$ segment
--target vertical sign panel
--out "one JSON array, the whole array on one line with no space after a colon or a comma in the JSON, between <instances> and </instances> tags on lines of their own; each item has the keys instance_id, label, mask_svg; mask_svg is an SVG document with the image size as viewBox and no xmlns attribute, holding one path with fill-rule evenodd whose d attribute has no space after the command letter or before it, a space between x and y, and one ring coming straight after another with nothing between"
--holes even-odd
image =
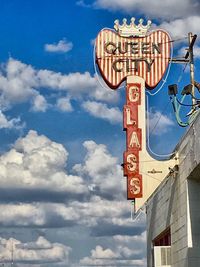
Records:
<instances>
[{"instance_id":1,"label":"vertical sign panel","mask_svg":"<svg viewBox=\"0 0 200 267\"><path fill-rule=\"evenodd\" d=\"M124 174L127 178L127 199L133 199L142 197L142 176L139 169L139 162L140 152L142 149L142 130L138 126L138 106L141 105L141 84L135 83L129 83L126 87L126 104L124 107L125 112L124 113L124 129L126 132L126 139L127 141L126 146L126 150L124 153ZM128 114L127 111L127 106L128 108Z\"/></svg>"}]
</instances>

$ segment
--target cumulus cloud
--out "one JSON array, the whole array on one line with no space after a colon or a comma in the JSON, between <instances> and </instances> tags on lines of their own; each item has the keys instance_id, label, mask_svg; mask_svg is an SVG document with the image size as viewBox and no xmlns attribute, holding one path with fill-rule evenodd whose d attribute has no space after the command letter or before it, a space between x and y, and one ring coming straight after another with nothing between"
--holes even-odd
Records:
<instances>
[{"instance_id":1,"label":"cumulus cloud","mask_svg":"<svg viewBox=\"0 0 200 267\"><path fill-rule=\"evenodd\" d=\"M177 38L186 37L186 38L181 41L187 41L187 37L187 36L189 32L198 33L200 30L200 16L197 16L193 15L191 16L186 16L186 17L173 20L171 20L168 22L164 22L159 25L159 29L160 28L167 30L170 33L173 38ZM176 4L178 3L173 2Z\"/></svg>"},{"instance_id":2,"label":"cumulus cloud","mask_svg":"<svg viewBox=\"0 0 200 267\"><path fill-rule=\"evenodd\" d=\"M22 129L24 126L23 122L22 124L20 118L14 118L9 120L5 115L6 114L3 114L0 110L0 129Z\"/></svg>"},{"instance_id":3,"label":"cumulus cloud","mask_svg":"<svg viewBox=\"0 0 200 267\"><path fill-rule=\"evenodd\" d=\"M0 222L1 227L29 227L27 228L35 227L39 228L46 227L44 228L72 227L76 222L79 216L74 209L63 204L53 203L33 203L31 204L22 203L18 204L1 204L0 209L1 213Z\"/></svg>"},{"instance_id":4,"label":"cumulus cloud","mask_svg":"<svg viewBox=\"0 0 200 267\"><path fill-rule=\"evenodd\" d=\"M108 1L104 0L96 0L97 1L94 1L92 7L97 8L106 9L112 11L121 11L125 13L132 14L136 13L145 14L149 17L152 18L165 18L170 19L175 18L179 18L184 16L188 16L188 14L198 14L198 13L200 9L200 4L198 0L182 0L172 1L174 0L163 1L159 2L159 6L157 0L152 0L149 4L148 0L139 1L141 0L134 0L136 1L128 0L112 0ZM82 6L84 6L84 2L82 0L81 2Z\"/></svg>"},{"instance_id":5,"label":"cumulus cloud","mask_svg":"<svg viewBox=\"0 0 200 267\"><path fill-rule=\"evenodd\" d=\"M0 221L0 227L6 227L49 228L71 227L82 226L89 230L93 237L99 237L125 236L129 235L134 236L139 236L144 230L145 222L144 218L140 221L133 223L130 217L130 208L129 203L125 200L122 201L115 199L114 205L112 200L103 199L103 197L93 195L88 201L84 200L85 201L72 200L69 205L61 203L47 203L41 202L25 203L25 200L19 204L17 203L8 203L2 204L1 202L0 209L1 214Z\"/></svg>"},{"instance_id":6,"label":"cumulus cloud","mask_svg":"<svg viewBox=\"0 0 200 267\"><path fill-rule=\"evenodd\" d=\"M200 57L200 46L194 46L193 53L194 51L194 59L199 59ZM187 51L188 47L182 47L178 52L179 56L185 56L185 55Z\"/></svg>"},{"instance_id":7,"label":"cumulus cloud","mask_svg":"<svg viewBox=\"0 0 200 267\"><path fill-rule=\"evenodd\" d=\"M61 98L60 97L57 101L57 104L56 105L59 110L63 112L69 112L73 111L73 107L72 106L69 98L65 97Z\"/></svg>"},{"instance_id":8,"label":"cumulus cloud","mask_svg":"<svg viewBox=\"0 0 200 267\"><path fill-rule=\"evenodd\" d=\"M88 8L92 6L89 4L87 4L83 1L85 0L80 0L76 2L77 5L83 7L87 7Z\"/></svg>"},{"instance_id":9,"label":"cumulus cloud","mask_svg":"<svg viewBox=\"0 0 200 267\"><path fill-rule=\"evenodd\" d=\"M76 164L73 169L80 175L90 178L90 182L92 186L92 191L94 191L98 194L106 196L109 198L118 198L123 197L122 195L125 188L125 182L123 182L122 177L123 177L122 170L117 158L113 157L108 151L105 145L99 145L92 141L85 141L83 144L87 152L83 164Z\"/></svg>"},{"instance_id":10,"label":"cumulus cloud","mask_svg":"<svg viewBox=\"0 0 200 267\"><path fill-rule=\"evenodd\" d=\"M43 98L45 97L41 95L37 95L33 98L32 105L32 110L36 112L45 112L47 110L48 106L48 104L45 98Z\"/></svg>"},{"instance_id":11,"label":"cumulus cloud","mask_svg":"<svg viewBox=\"0 0 200 267\"><path fill-rule=\"evenodd\" d=\"M131 227L131 222L129 217L125 219L126 216L129 211L129 206L127 202L123 201L115 200L115 206L111 200L103 199L103 197L93 195L91 198L90 201L82 203L74 201L71 205L76 212L77 216L80 216L81 220L80 223L88 227L92 232L92 236L110 236L115 235L112 230L109 234L107 229L113 227L116 231L118 228L118 234L121 228L127 228ZM99 234L101 230L101 234Z\"/></svg>"},{"instance_id":12,"label":"cumulus cloud","mask_svg":"<svg viewBox=\"0 0 200 267\"><path fill-rule=\"evenodd\" d=\"M148 117L149 133L155 135L161 135L167 132L175 125L171 118L168 116L163 114L159 111L157 111L153 109L151 109L148 113Z\"/></svg>"},{"instance_id":13,"label":"cumulus cloud","mask_svg":"<svg viewBox=\"0 0 200 267\"><path fill-rule=\"evenodd\" d=\"M145 244L146 242L146 231L145 231L140 234L142 235L129 236L128 234L127 236L123 235L124 236L120 235L117 235L112 238L117 242L120 242L121 244L125 244L137 242L137 244L141 243Z\"/></svg>"},{"instance_id":14,"label":"cumulus cloud","mask_svg":"<svg viewBox=\"0 0 200 267\"><path fill-rule=\"evenodd\" d=\"M85 266L89 265L94 266L144 266L146 262L145 259L134 259L127 259L131 256L135 256L133 251L132 251L127 247L119 247L114 251L108 248L102 248L104 247L98 245L96 248L91 250L91 254L90 257L84 257L84 258L80 260L80 265Z\"/></svg>"},{"instance_id":15,"label":"cumulus cloud","mask_svg":"<svg viewBox=\"0 0 200 267\"><path fill-rule=\"evenodd\" d=\"M63 111L71 111L72 109L70 98L79 101L86 97L92 100L103 101L111 103L116 103L119 98L119 93L115 91L111 90L106 87L102 87L98 82L96 75L92 76L89 72L81 73L70 73L66 75L56 72L44 69L36 70L30 65L25 64L17 60L10 58L7 63L0 66L0 106L1 110L5 110L11 108L13 105L21 103L28 102L32 105L31 110L43 112L52 105L48 104L47 94L44 96L42 88L46 88L52 91L61 93L66 95L64 97L60 97L60 93L55 97L57 101L56 106Z\"/></svg>"},{"instance_id":16,"label":"cumulus cloud","mask_svg":"<svg viewBox=\"0 0 200 267\"><path fill-rule=\"evenodd\" d=\"M29 199L33 198L40 200L47 198L48 200L48 194L55 194L58 198L65 199L80 196L85 194L88 192L88 188L84 184L84 182L81 177L68 174L65 169L67 161L68 153L62 145L54 142L42 135L40 136L34 131L30 131L24 138L19 138L14 145L12 149L0 157L0 178L1 188L3 188L0 198L1 201L11 198L11 200L17 199L25 196ZM24 193L20 195L20 191Z\"/></svg>"},{"instance_id":17,"label":"cumulus cloud","mask_svg":"<svg viewBox=\"0 0 200 267\"><path fill-rule=\"evenodd\" d=\"M144 261L143 257L142 248L144 250L143 233L145 220L133 222L130 216L130 208L129 204L126 200L126 182L122 175L122 171L117 159L110 154L105 145L99 145L92 141L87 141L83 144L86 150L86 155L81 164L76 164L72 170L78 175L71 175L67 174L66 167L67 160L69 156L65 148L61 145L52 141L45 136L39 135L34 131L30 131L26 136L17 140L10 151L1 156L0 161L0 181L2 189L0 193L1 200L0 207L0 226L8 228L37 228L45 229L49 228L60 229L68 229L67 231L79 233L79 227L83 228L90 232L90 237L98 241L102 237L112 239L109 247L105 247L101 244L96 244L89 257L84 257L79 263L79 265L86 265L90 263L98 263L103 266L108 265L124 266L123 263L136 266ZM62 245L49 242L45 237L39 237L35 242L29 242L13 241L16 255L16 265L22 266L26 263L26 266L65 266L71 249ZM133 240L137 241L137 248L133 246ZM85 197L79 198L80 194L84 194ZM7 238L4 244L10 243ZM127 234L133 237L128 239ZM62 173L62 179L60 179L60 173ZM44 252L41 260L42 250ZM23 253L24 257L19 256ZM67 202L65 198L69 198Z\"/></svg>"},{"instance_id":18,"label":"cumulus cloud","mask_svg":"<svg viewBox=\"0 0 200 267\"><path fill-rule=\"evenodd\" d=\"M43 135L39 135L34 131L30 131L26 136L17 140L10 151L7 152L0 157L0 181L1 185L0 194L0 210L1 216L0 221L0 225L5 226L20 226L54 227L75 225L80 222L84 225L93 227L93 234L101 235L100 231L98 227L100 221L109 229L111 225L116 225L114 232L118 233L118 228L123 223L125 228L130 228L130 221L122 219L128 212L128 208L125 200L126 184L122 176L122 170L117 159L110 154L105 145L99 145L92 141L87 141L83 143L86 150L86 155L82 163L74 166L73 170L77 175L68 174L66 168L68 153L62 145L52 141ZM115 218L107 218L111 212ZM66 206L62 203L70 203L70 206ZM112 199L116 199L113 207ZM104 232L109 233L109 230Z\"/></svg>"},{"instance_id":19,"label":"cumulus cloud","mask_svg":"<svg viewBox=\"0 0 200 267\"><path fill-rule=\"evenodd\" d=\"M72 200L69 205L61 203L46 203L42 202L24 203L17 204L17 203L2 204L1 202L0 209L1 214L0 221L0 226L3 227L49 228L74 227L82 226L89 230L91 236L96 237L128 236L138 236L137 240L139 239L139 235L144 231L145 223L145 218L133 224L130 217L130 208L129 204L126 200L120 201L116 199L114 203L110 200L105 199L99 196L92 196L90 200L81 202L77 200Z\"/></svg>"},{"instance_id":20,"label":"cumulus cloud","mask_svg":"<svg viewBox=\"0 0 200 267\"><path fill-rule=\"evenodd\" d=\"M35 266L35 264L54 263L61 263L63 262L68 263L69 255L71 251L71 248L58 243L51 243L43 237L39 237L35 242L23 243L20 241L13 238L8 239L0 238L0 255L1 253L0 261L2 264L12 262L11 253L13 249L13 259L16 264L31 264Z\"/></svg>"},{"instance_id":21,"label":"cumulus cloud","mask_svg":"<svg viewBox=\"0 0 200 267\"><path fill-rule=\"evenodd\" d=\"M69 42L65 39L60 40L58 43L50 44L45 44L44 48L45 50L45 51L53 53L65 53L70 51L73 47L73 46L72 42Z\"/></svg>"},{"instance_id":22,"label":"cumulus cloud","mask_svg":"<svg viewBox=\"0 0 200 267\"><path fill-rule=\"evenodd\" d=\"M93 101L87 101L83 103L82 106L84 109L85 110L93 116L99 118L104 119L108 121L113 124L120 123L122 123L122 112L116 107L109 108L106 104Z\"/></svg>"},{"instance_id":23,"label":"cumulus cloud","mask_svg":"<svg viewBox=\"0 0 200 267\"><path fill-rule=\"evenodd\" d=\"M86 150L86 155L82 163L74 166L73 170L77 175L68 174L66 168L68 153L62 145L52 141L43 135L39 135L34 131L30 131L26 136L17 140L10 151L7 152L0 157L0 182L1 186L0 193L0 214L0 226L53 227L70 226L80 224L90 227L93 235L102 235L103 228L99 229L99 225L105 225L105 230L104 235L122 233L127 233L131 227L129 218L124 219L129 212L126 200L125 202L126 182L122 176L122 170L117 159L110 154L105 145L99 145L92 141L87 141L83 143ZM66 207L64 203L71 203ZM115 199L115 205L113 206L113 199ZM111 225L114 230L110 231ZM112 213L113 217L108 217ZM123 230L118 230L123 227Z\"/></svg>"}]
</instances>

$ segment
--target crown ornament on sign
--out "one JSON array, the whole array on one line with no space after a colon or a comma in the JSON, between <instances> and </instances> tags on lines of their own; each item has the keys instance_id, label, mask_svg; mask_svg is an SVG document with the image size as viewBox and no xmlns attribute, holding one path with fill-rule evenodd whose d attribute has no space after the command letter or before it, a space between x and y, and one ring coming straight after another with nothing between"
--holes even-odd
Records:
<instances>
[{"instance_id":1,"label":"crown ornament on sign","mask_svg":"<svg viewBox=\"0 0 200 267\"><path fill-rule=\"evenodd\" d=\"M148 20L146 25L143 25L144 20L141 18L138 25L135 24L135 18L133 17L132 16L130 25L127 24L127 19L124 18L123 20L123 24L121 25L119 24L119 20L115 20L114 24L115 22L114 28L118 33L120 36L127 37L142 37L146 36L147 32L150 27L152 22L149 20Z\"/></svg>"}]
</instances>

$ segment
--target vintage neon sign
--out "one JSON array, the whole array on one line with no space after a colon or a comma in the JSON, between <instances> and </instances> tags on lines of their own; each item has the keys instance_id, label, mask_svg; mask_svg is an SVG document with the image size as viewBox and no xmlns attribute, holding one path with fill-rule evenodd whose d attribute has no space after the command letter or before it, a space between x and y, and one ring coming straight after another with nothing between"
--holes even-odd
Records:
<instances>
[{"instance_id":1,"label":"vintage neon sign","mask_svg":"<svg viewBox=\"0 0 200 267\"><path fill-rule=\"evenodd\" d=\"M144 95L143 91L145 82L147 88L151 89L155 88L162 78L169 64L170 52L170 36L164 31L160 30L154 31L146 35L151 23L149 20L147 25L143 25L143 20L139 20L139 25L135 25L133 17L129 26L124 18L122 26L117 19L115 22L115 31L108 29L102 30L98 35L96 41L96 61L100 72L104 80L110 88L115 89L126 79L126 103L123 109L123 126L126 133L126 150L123 156L124 176L127 176L127 195L128 199L143 198L143 175L140 169L140 160L141 154L144 148L146 149L143 136L145 135L145 122L141 127L139 111L143 102L144 105ZM135 79L128 79L132 77Z\"/></svg>"},{"instance_id":2,"label":"vintage neon sign","mask_svg":"<svg viewBox=\"0 0 200 267\"><path fill-rule=\"evenodd\" d=\"M170 53L170 37L165 31L161 30L154 31L147 36L145 36L150 25L145 26L141 23L137 26L133 24L127 26L125 20L123 26L119 25L116 20L115 28L117 33L109 29L102 30L98 35L96 41L96 60L101 74L110 88L115 89L125 80L127 76L137 76L141 77L145 80L147 89L153 89L159 83L163 76L169 63ZM129 37L124 37L123 32L128 30L131 32ZM133 37L132 37L134 33L136 35ZM142 32L142 36L139 34Z\"/></svg>"}]
</instances>

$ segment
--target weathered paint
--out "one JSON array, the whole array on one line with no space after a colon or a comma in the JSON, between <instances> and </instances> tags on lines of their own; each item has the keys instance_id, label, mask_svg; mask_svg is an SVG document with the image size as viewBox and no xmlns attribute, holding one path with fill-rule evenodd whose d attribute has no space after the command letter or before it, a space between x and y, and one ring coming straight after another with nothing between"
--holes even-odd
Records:
<instances>
[{"instance_id":1,"label":"weathered paint","mask_svg":"<svg viewBox=\"0 0 200 267\"><path fill-rule=\"evenodd\" d=\"M96 42L96 61L102 76L110 88L115 89L125 80L127 76L139 76L144 79L148 88L153 89L161 80L165 72L169 62L170 54L170 37L165 31L159 30L153 32L149 35L144 37L122 37L113 31L108 29L101 31L97 37Z\"/></svg>"}]
</instances>

